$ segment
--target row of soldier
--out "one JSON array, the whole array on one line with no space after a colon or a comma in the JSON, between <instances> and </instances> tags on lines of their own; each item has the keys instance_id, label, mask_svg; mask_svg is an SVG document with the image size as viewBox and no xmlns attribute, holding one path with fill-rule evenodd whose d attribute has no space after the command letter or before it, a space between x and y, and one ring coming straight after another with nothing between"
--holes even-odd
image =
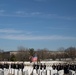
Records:
<instances>
[{"instance_id":1,"label":"row of soldier","mask_svg":"<svg viewBox=\"0 0 76 75\"><path fill-rule=\"evenodd\" d=\"M0 69L5 69L3 68L9 69L9 67L10 65L10 68L15 69L24 69L24 64L23 63L19 63L15 64L15 63L10 64L6 63L2 64L0 62Z\"/></svg>"},{"instance_id":2,"label":"row of soldier","mask_svg":"<svg viewBox=\"0 0 76 75\"><path fill-rule=\"evenodd\" d=\"M56 68L57 71L64 70L64 74L68 74L69 73L69 69L70 70L76 71L76 64L68 64L64 63L66 64L60 64L56 65L54 64L52 65L52 69L55 70ZM22 69L23 71L24 67L24 64L22 63L12 63L11 65L10 63L10 68L15 69L19 69L17 70ZM33 64L33 69L39 70L38 69L42 70L42 69L46 70L46 65L41 63L42 64ZM7 63L1 64L0 62L0 69L5 69L3 68L9 69L9 64Z\"/></svg>"},{"instance_id":3,"label":"row of soldier","mask_svg":"<svg viewBox=\"0 0 76 75\"><path fill-rule=\"evenodd\" d=\"M45 69L46 69L46 65L44 64L43 66L41 62L40 66L39 64L35 64L34 62L33 67L33 69L37 69L35 70L42 69L40 70Z\"/></svg>"},{"instance_id":4,"label":"row of soldier","mask_svg":"<svg viewBox=\"0 0 76 75\"><path fill-rule=\"evenodd\" d=\"M55 65L53 63L52 67L54 71L56 68L57 71L64 70L64 74L68 74L69 73L69 69L70 70L76 71L76 64L68 64L66 63L62 65L61 64Z\"/></svg>"},{"instance_id":5,"label":"row of soldier","mask_svg":"<svg viewBox=\"0 0 76 75\"><path fill-rule=\"evenodd\" d=\"M57 65L53 64L52 67L53 70L58 70L56 71L64 70L64 74L68 74L69 73L69 69L70 70L76 71L76 64L70 64L64 63L66 64L60 64L60 63ZM45 64L41 65L43 64L34 64L33 67L33 69L39 70L38 69L42 70L42 69L46 70L46 65Z\"/></svg>"}]
</instances>

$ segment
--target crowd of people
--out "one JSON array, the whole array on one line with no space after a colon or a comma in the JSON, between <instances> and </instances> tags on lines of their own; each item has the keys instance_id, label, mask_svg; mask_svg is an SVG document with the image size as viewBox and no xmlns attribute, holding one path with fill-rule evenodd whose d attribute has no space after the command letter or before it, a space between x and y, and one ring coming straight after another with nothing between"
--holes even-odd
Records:
<instances>
[{"instance_id":1,"label":"crowd of people","mask_svg":"<svg viewBox=\"0 0 76 75\"><path fill-rule=\"evenodd\" d=\"M57 64L53 64L52 67L53 70L58 70L56 71L64 70L64 74L69 74L69 71L72 70L76 72L76 64L70 64L64 63L66 64L62 64L58 63L60 64L55 65ZM33 67L33 69L39 70L38 69L42 70L42 69L46 70L46 65L45 64L41 65L43 64L34 64Z\"/></svg>"},{"instance_id":2,"label":"crowd of people","mask_svg":"<svg viewBox=\"0 0 76 75\"><path fill-rule=\"evenodd\" d=\"M70 64L64 63L66 64L59 64L57 65L53 64L52 67L54 70L57 69L57 71L62 70L64 70L64 74L68 74L69 73L69 69L70 70L76 71L76 64Z\"/></svg>"},{"instance_id":3,"label":"crowd of people","mask_svg":"<svg viewBox=\"0 0 76 75\"><path fill-rule=\"evenodd\" d=\"M68 74L70 69L71 70L72 70L76 72L76 64L70 64L64 63L66 64L62 64L58 63L60 64L55 65L57 64L54 64L51 66L53 70L58 70L56 71L64 70L64 74ZM22 63L12 63L11 65L10 63L10 68L15 69L19 69L17 70L21 69L23 72L24 66L24 64ZM47 65L45 64L41 64L43 63L37 64L34 63L33 66L33 71L35 68L36 72L38 69L42 70L46 70L47 68L46 69ZM5 69L3 68L9 69L9 64L6 63L2 64L0 62L0 69Z\"/></svg>"},{"instance_id":4,"label":"crowd of people","mask_svg":"<svg viewBox=\"0 0 76 75\"><path fill-rule=\"evenodd\" d=\"M0 62L0 68L3 69L5 69L3 68L9 69L9 66L11 67L10 68L15 69L24 69L24 64L22 63L15 63L17 64L14 63L10 64L10 66L8 63L1 64Z\"/></svg>"},{"instance_id":5,"label":"crowd of people","mask_svg":"<svg viewBox=\"0 0 76 75\"><path fill-rule=\"evenodd\" d=\"M42 71L42 69L46 69L46 65L44 64L43 66L41 62L40 66L39 64L35 64L34 62L33 67L33 69L37 69L36 70L40 68Z\"/></svg>"}]
</instances>

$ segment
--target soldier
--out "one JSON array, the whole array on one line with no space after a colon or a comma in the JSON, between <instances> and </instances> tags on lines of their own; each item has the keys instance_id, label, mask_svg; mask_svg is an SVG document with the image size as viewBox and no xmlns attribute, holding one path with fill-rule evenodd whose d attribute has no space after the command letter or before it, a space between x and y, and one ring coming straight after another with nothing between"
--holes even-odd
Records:
<instances>
[{"instance_id":1,"label":"soldier","mask_svg":"<svg viewBox=\"0 0 76 75\"><path fill-rule=\"evenodd\" d=\"M43 66L43 67L45 71L46 67L45 62Z\"/></svg>"},{"instance_id":2,"label":"soldier","mask_svg":"<svg viewBox=\"0 0 76 75\"><path fill-rule=\"evenodd\" d=\"M22 63L20 64L21 66L22 75L23 75L24 64Z\"/></svg>"},{"instance_id":3,"label":"soldier","mask_svg":"<svg viewBox=\"0 0 76 75\"><path fill-rule=\"evenodd\" d=\"M36 64L34 62L33 66L33 69L36 69Z\"/></svg>"},{"instance_id":4,"label":"soldier","mask_svg":"<svg viewBox=\"0 0 76 75\"><path fill-rule=\"evenodd\" d=\"M52 66L52 67L54 71L57 67L57 65L56 67L54 63Z\"/></svg>"},{"instance_id":5,"label":"soldier","mask_svg":"<svg viewBox=\"0 0 76 75\"><path fill-rule=\"evenodd\" d=\"M2 64L0 62L0 68L2 68Z\"/></svg>"},{"instance_id":6,"label":"soldier","mask_svg":"<svg viewBox=\"0 0 76 75\"><path fill-rule=\"evenodd\" d=\"M39 64L35 65L37 66L37 71L39 68Z\"/></svg>"},{"instance_id":7,"label":"soldier","mask_svg":"<svg viewBox=\"0 0 76 75\"><path fill-rule=\"evenodd\" d=\"M16 65L16 69L19 69L18 62Z\"/></svg>"},{"instance_id":8,"label":"soldier","mask_svg":"<svg viewBox=\"0 0 76 75\"><path fill-rule=\"evenodd\" d=\"M9 65L6 63L4 63L4 68L9 69Z\"/></svg>"},{"instance_id":9,"label":"soldier","mask_svg":"<svg viewBox=\"0 0 76 75\"><path fill-rule=\"evenodd\" d=\"M1 68L4 69L4 64L1 64Z\"/></svg>"},{"instance_id":10,"label":"soldier","mask_svg":"<svg viewBox=\"0 0 76 75\"><path fill-rule=\"evenodd\" d=\"M67 65L64 65L64 74L68 74L69 72L69 65L65 64Z\"/></svg>"},{"instance_id":11,"label":"soldier","mask_svg":"<svg viewBox=\"0 0 76 75\"><path fill-rule=\"evenodd\" d=\"M41 71L43 67L42 63L41 62L40 67Z\"/></svg>"}]
</instances>

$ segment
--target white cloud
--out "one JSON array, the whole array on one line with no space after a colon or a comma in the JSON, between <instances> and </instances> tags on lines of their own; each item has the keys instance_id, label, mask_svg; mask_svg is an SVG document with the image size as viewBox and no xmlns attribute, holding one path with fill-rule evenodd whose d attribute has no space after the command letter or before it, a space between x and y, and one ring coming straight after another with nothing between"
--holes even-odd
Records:
<instances>
[{"instance_id":1,"label":"white cloud","mask_svg":"<svg viewBox=\"0 0 76 75\"><path fill-rule=\"evenodd\" d=\"M25 16L31 16L29 17L34 16L41 15L41 12L31 12L19 11L14 12L16 13L16 15L20 16L18 15Z\"/></svg>"},{"instance_id":2,"label":"white cloud","mask_svg":"<svg viewBox=\"0 0 76 75\"><path fill-rule=\"evenodd\" d=\"M67 27L69 28L65 27L67 28L63 27L47 27L47 29L52 29L61 30L70 29L72 28Z\"/></svg>"},{"instance_id":3,"label":"white cloud","mask_svg":"<svg viewBox=\"0 0 76 75\"><path fill-rule=\"evenodd\" d=\"M4 13L6 11L4 10L0 10L0 13Z\"/></svg>"},{"instance_id":4,"label":"white cloud","mask_svg":"<svg viewBox=\"0 0 76 75\"><path fill-rule=\"evenodd\" d=\"M62 16L55 14L51 14L40 12L31 12L19 11L15 11L15 12L11 14L12 13L7 14L9 13L4 13L3 14L4 10L1 10L0 13L1 11L0 16L9 17L38 17L42 18L40 17L45 18L54 18L59 19L72 20L76 20L76 18L74 17Z\"/></svg>"},{"instance_id":5,"label":"white cloud","mask_svg":"<svg viewBox=\"0 0 76 75\"><path fill-rule=\"evenodd\" d=\"M4 34L0 35L1 40L2 39L6 39L17 40L76 40L76 37L69 37L63 36L55 35L51 36L53 35L49 36L41 36L29 35L23 35L25 34L21 35L23 34L17 35L2 35Z\"/></svg>"},{"instance_id":6,"label":"white cloud","mask_svg":"<svg viewBox=\"0 0 76 75\"><path fill-rule=\"evenodd\" d=\"M20 34L30 35L34 32L30 31L19 30L13 29L0 29L0 36L2 34L6 34L4 35L9 34L15 34L13 35L17 34L15 35Z\"/></svg>"},{"instance_id":7,"label":"white cloud","mask_svg":"<svg viewBox=\"0 0 76 75\"><path fill-rule=\"evenodd\" d=\"M31 12L33 13L29 13L32 15L41 15L41 12Z\"/></svg>"},{"instance_id":8,"label":"white cloud","mask_svg":"<svg viewBox=\"0 0 76 75\"><path fill-rule=\"evenodd\" d=\"M41 12L30 12L30 13L19 11L14 12L16 13L11 14L7 14L1 13L0 16L11 17L30 17L41 16Z\"/></svg>"},{"instance_id":9,"label":"white cloud","mask_svg":"<svg viewBox=\"0 0 76 75\"><path fill-rule=\"evenodd\" d=\"M22 33L22 31L11 29L0 29L0 33Z\"/></svg>"},{"instance_id":10,"label":"white cloud","mask_svg":"<svg viewBox=\"0 0 76 75\"><path fill-rule=\"evenodd\" d=\"M23 11L17 11L14 13L19 14L25 14L25 12Z\"/></svg>"},{"instance_id":11,"label":"white cloud","mask_svg":"<svg viewBox=\"0 0 76 75\"><path fill-rule=\"evenodd\" d=\"M24 15L12 14L0 14L0 16L9 17L29 17L25 15Z\"/></svg>"},{"instance_id":12,"label":"white cloud","mask_svg":"<svg viewBox=\"0 0 76 75\"><path fill-rule=\"evenodd\" d=\"M70 37L57 35L50 35L46 36L45 34L45 36L41 36L37 35L37 36L32 33L36 33L35 32L29 31L18 30L12 29L0 29L0 39L5 39L18 40L76 40L76 37Z\"/></svg>"}]
</instances>

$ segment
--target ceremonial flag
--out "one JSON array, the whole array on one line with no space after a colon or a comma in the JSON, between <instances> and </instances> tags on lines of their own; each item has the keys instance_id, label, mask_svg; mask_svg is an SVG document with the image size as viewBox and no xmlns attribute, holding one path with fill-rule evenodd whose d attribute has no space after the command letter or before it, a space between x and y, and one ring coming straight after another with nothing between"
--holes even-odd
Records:
<instances>
[{"instance_id":1,"label":"ceremonial flag","mask_svg":"<svg viewBox=\"0 0 76 75\"><path fill-rule=\"evenodd\" d=\"M36 55L32 57L32 62L36 62L38 59Z\"/></svg>"}]
</instances>

